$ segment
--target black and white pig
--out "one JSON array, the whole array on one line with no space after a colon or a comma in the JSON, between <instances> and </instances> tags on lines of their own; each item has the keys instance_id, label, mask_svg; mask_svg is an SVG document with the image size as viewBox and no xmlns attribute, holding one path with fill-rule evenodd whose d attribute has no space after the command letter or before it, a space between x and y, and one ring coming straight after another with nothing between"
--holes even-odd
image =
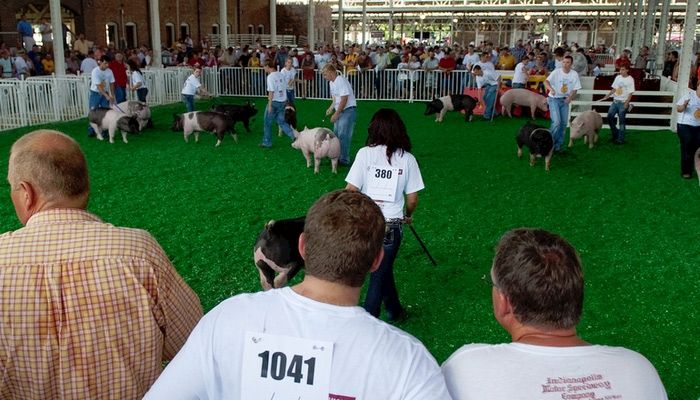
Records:
<instances>
[{"instance_id":1,"label":"black and white pig","mask_svg":"<svg viewBox=\"0 0 700 400\"><path fill-rule=\"evenodd\" d=\"M297 115L295 106L291 102L287 102L285 106L284 114L284 118L285 122L291 126L295 131L297 128ZM281 127L278 127L278 135L279 137L283 136L283 132Z\"/></svg>"},{"instance_id":2,"label":"black and white pig","mask_svg":"<svg viewBox=\"0 0 700 400\"><path fill-rule=\"evenodd\" d=\"M220 145L226 132L230 132L236 142L238 142L238 138L236 133L233 129L233 124L231 120L226 114L218 112L198 111L181 114L173 114L174 122L173 120L172 131L184 131L184 142L188 142L189 136L194 133L196 142L198 142L200 131L204 131L213 132L217 138L216 148Z\"/></svg>"},{"instance_id":3,"label":"black and white pig","mask_svg":"<svg viewBox=\"0 0 700 400\"><path fill-rule=\"evenodd\" d=\"M137 133L139 130L139 125L136 117L131 117L109 108L97 108L89 112L88 117L89 123L95 132L98 139L103 140L103 130L107 130L110 143L114 143L114 136L117 129L120 129L124 143L128 143L127 137L127 133Z\"/></svg>"},{"instance_id":4,"label":"black and white pig","mask_svg":"<svg viewBox=\"0 0 700 400\"><path fill-rule=\"evenodd\" d=\"M530 154L530 165L534 166L537 157L545 157L545 168L548 172L550 168L550 163L553 150L553 139L551 133L547 128L536 125L528 121L519 131L516 140L518 149L517 152L518 158L522 158L522 149L524 146L528 147Z\"/></svg>"},{"instance_id":5,"label":"black and white pig","mask_svg":"<svg viewBox=\"0 0 700 400\"><path fill-rule=\"evenodd\" d=\"M427 103L427 107L424 115L438 114L435 121L438 122L442 122L444 116L447 111L465 111L465 121L468 122L472 120L473 112L478 103L477 99L471 96L465 95L449 95L433 99L431 102Z\"/></svg>"},{"instance_id":6,"label":"black and white pig","mask_svg":"<svg viewBox=\"0 0 700 400\"><path fill-rule=\"evenodd\" d=\"M304 265L304 261L298 250L298 240L304 228L305 216L299 218L269 221L259 235L255 245L253 257L255 264L259 271L261 285L264 290L285 286L298 272Z\"/></svg>"},{"instance_id":7,"label":"black and white pig","mask_svg":"<svg viewBox=\"0 0 700 400\"><path fill-rule=\"evenodd\" d=\"M144 129L149 128L153 126L151 116L151 112L149 107L146 103L138 101L126 101L113 106L116 111L120 111L128 116L133 116L137 118L139 125L139 131L143 131Z\"/></svg>"},{"instance_id":8,"label":"black and white pig","mask_svg":"<svg viewBox=\"0 0 700 400\"><path fill-rule=\"evenodd\" d=\"M242 122L247 132L250 133L251 131L249 127L249 120L259 112L252 103L248 102L242 105L228 104L221 104L212 106L212 111L214 111L226 114L231 121L231 129L235 130L235 124L238 122Z\"/></svg>"}]
</instances>

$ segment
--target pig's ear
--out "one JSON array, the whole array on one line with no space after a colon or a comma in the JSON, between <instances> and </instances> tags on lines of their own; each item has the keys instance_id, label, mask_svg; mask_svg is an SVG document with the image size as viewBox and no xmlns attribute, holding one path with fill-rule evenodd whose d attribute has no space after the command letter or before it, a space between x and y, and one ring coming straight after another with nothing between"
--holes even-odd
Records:
<instances>
[{"instance_id":1,"label":"pig's ear","mask_svg":"<svg viewBox=\"0 0 700 400\"><path fill-rule=\"evenodd\" d=\"M265 226L266 229L269 230L272 228L275 222L275 220L270 220Z\"/></svg>"},{"instance_id":2,"label":"pig's ear","mask_svg":"<svg viewBox=\"0 0 700 400\"><path fill-rule=\"evenodd\" d=\"M309 128L306 126L305 125L303 130L307 130Z\"/></svg>"}]
</instances>

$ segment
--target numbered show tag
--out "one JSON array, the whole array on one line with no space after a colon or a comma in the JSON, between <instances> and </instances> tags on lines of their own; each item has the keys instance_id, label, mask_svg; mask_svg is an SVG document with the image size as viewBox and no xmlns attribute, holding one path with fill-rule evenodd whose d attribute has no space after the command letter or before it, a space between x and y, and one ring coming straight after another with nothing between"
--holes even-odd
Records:
<instances>
[{"instance_id":1,"label":"numbered show tag","mask_svg":"<svg viewBox=\"0 0 700 400\"><path fill-rule=\"evenodd\" d=\"M374 165L370 167L367 173L367 195L374 200L390 202L396 201L396 193L400 171L400 169L391 167Z\"/></svg>"},{"instance_id":2,"label":"numbered show tag","mask_svg":"<svg viewBox=\"0 0 700 400\"><path fill-rule=\"evenodd\" d=\"M247 400L328 400L330 385L330 377L333 353L333 342L318 341L286 336L250 332L246 332L241 377L241 398Z\"/></svg>"}]
</instances>

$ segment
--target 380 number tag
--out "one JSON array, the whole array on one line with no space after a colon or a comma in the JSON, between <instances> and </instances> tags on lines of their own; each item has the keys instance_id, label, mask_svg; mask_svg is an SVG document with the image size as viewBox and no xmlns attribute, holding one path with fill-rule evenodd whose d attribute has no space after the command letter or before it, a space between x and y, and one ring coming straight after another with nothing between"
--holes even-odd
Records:
<instances>
[{"instance_id":1,"label":"380 number tag","mask_svg":"<svg viewBox=\"0 0 700 400\"><path fill-rule=\"evenodd\" d=\"M374 165L370 167L366 176L367 188L366 194L374 200L389 202L393 202L396 201L399 173L399 168L395 168L384 166Z\"/></svg>"},{"instance_id":2,"label":"380 number tag","mask_svg":"<svg viewBox=\"0 0 700 400\"><path fill-rule=\"evenodd\" d=\"M241 398L256 400L269 400L273 395L275 399L310 399L327 400L330 387L330 375L333 351L333 343L286 336L260 333L246 332L243 362L241 373Z\"/></svg>"}]
</instances>

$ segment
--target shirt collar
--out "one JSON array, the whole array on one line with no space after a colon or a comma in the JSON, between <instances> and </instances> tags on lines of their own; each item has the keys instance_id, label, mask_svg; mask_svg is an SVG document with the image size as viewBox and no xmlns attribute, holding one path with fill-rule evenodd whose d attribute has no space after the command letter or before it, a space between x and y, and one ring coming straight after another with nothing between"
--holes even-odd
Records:
<instances>
[{"instance_id":1,"label":"shirt collar","mask_svg":"<svg viewBox=\"0 0 700 400\"><path fill-rule=\"evenodd\" d=\"M96 216L84 210L71 208L59 208L39 212L30 217L25 226L34 226L38 225L68 222L76 222L80 221L89 222L101 222L101 220Z\"/></svg>"}]
</instances>

